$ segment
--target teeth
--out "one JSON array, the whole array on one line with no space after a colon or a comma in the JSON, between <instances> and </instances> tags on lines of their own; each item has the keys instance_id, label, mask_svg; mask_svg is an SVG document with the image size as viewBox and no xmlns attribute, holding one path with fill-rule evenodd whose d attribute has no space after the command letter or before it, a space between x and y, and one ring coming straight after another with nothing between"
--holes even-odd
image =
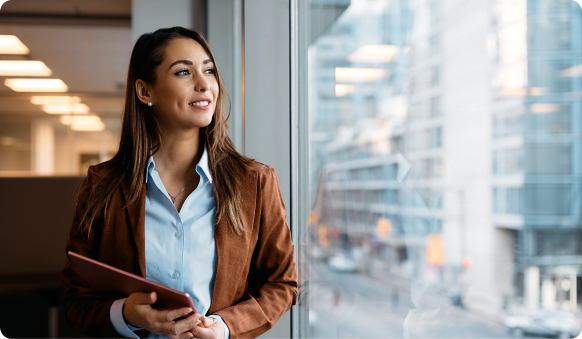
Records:
<instances>
[{"instance_id":1,"label":"teeth","mask_svg":"<svg viewBox=\"0 0 582 339\"><path fill-rule=\"evenodd\" d=\"M209 105L209 102L207 101L202 101L198 102L191 103L188 105L195 106L205 106Z\"/></svg>"}]
</instances>

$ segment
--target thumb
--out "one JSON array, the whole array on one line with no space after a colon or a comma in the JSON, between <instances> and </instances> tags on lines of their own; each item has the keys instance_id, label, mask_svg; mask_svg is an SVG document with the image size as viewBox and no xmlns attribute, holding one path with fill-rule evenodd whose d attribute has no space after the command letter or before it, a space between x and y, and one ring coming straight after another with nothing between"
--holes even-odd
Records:
<instances>
[{"instance_id":1,"label":"thumb","mask_svg":"<svg viewBox=\"0 0 582 339\"><path fill-rule=\"evenodd\" d=\"M213 325L216 321L215 319L204 316L203 316L200 318L203 326L205 327L209 327Z\"/></svg>"},{"instance_id":2,"label":"thumb","mask_svg":"<svg viewBox=\"0 0 582 339\"><path fill-rule=\"evenodd\" d=\"M136 292L135 300L135 304L144 305L154 304L157 299L157 297L156 292L145 293L141 292Z\"/></svg>"},{"instance_id":3,"label":"thumb","mask_svg":"<svg viewBox=\"0 0 582 339\"><path fill-rule=\"evenodd\" d=\"M148 294L148 304L152 304L156 302L157 298L157 294L155 291Z\"/></svg>"}]
</instances>

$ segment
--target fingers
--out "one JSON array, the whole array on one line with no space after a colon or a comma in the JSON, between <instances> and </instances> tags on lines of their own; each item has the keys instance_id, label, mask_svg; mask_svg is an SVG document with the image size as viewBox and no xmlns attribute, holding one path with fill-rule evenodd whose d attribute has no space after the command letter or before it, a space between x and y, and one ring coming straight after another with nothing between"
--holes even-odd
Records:
<instances>
[{"instance_id":1,"label":"fingers","mask_svg":"<svg viewBox=\"0 0 582 339\"><path fill-rule=\"evenodd\" d=\"M194 311L190 308L180 308L182 309L177 309L164 312L160 312L160 321L167 321L165 322L174 321L181 317L185 317Z\"/></svg>"},{"instance_id":2,"label":"fingers","mask_svg":"<svg viewBox=\"0 0 582 339\"><path fill-rule=\"evenodd\" d=\"M172 337L181 337L185 338L192 337L193 333L187 332L200 325L200 314L196 313L191 315L184 319L177 321L168 321L164 320L160 324L162 328L162 334L168 333L165 335Z\"/></svg>"},{"instance_id":3,"label":"fingers","mask_svg":"<svg viewBox=\"0 0 582 339\"><path fill-rule=\"evenodd\" d=\"M200 319L204 327L208 327L212 326L216 323L216 319L203 316L201 316Z\"/></svg>"},{"instance_id":4,"label":"fingers","mask_svg":"<svg viewBox=\"0 0 582 339\"><path fill-rule=\"evenodd\" d=\"M157 296L156 292L145 293L141 292L137 292L131 295L135 295L134 299L134 303L137 305L148 305L153 304L157 300Z\"/></svg>"},{"instance_id":5,"label":"fingers","mask_svg":"<svg viewBox=\"0 0 582 339\"><path fill-rule=\"evenodd\" d=\"M203 327L199 326L191 329L191 333L193 334L194 338L209 338L214 337L221 334L218 333L224 333L218 329L216 325L218 321L215 319L210 317L200 316L200 322Z\"/></svg>"}]
</instances>

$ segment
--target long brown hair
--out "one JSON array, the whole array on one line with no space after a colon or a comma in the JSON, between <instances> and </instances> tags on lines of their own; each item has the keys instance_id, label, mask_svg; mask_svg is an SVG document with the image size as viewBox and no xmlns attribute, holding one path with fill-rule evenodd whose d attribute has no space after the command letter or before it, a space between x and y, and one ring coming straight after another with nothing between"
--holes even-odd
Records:
<instances>
[{"instance_id":1,"label":"long brown hair","mask_svg":"<svg viewBox=\"0 0 582 339\"><path fill-rule=\"evenodd\" d=\"M126 207L138 202L145 182L146 166L150 154L154 154L159 150L163 140L160 126L151 108L141 102L138 98L135 88L135 83L139 78L147 83L155 82L155 70L163 60L165 48L173 38L191 38L200 44L214 64L214 72L219 88L215 111L211 123L207 126L200 129L200 141L206 145L216 204L216 225L221 217L227 217L232 230L240 236L244 231L237 203L241 193L240 175L251 168L252 159L243 156L236 151L234 145L228 135L227 119L230 114L230 102L215 61L207 42L200 33L181 27L173 27L158 30L152 33L143 34L137 41L133 49L128 72L119 148L117 153L108 163L110 170L101 178L92 192L82 214L79 225L80 229L89 232L94 221L105 217L114 192L123 184L128 190L125 194ZM229 101L228 116L227 114L226 97Z\"/></svg>"}]
</instances>

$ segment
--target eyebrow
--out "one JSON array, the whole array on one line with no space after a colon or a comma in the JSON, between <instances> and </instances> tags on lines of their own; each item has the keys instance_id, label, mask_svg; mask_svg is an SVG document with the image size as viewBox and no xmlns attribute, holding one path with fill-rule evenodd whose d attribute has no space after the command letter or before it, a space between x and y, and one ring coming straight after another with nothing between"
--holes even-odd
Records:
<instances>
[{"instance_id":1,"label":"eyebrow","mask_svg":"<svg viewBox=\"0 0 582 339\"><path fill-rule=\"evenodd\" d=\"M180 63L188 65L193 65L193 62L189 60L177 60L172 64L168 67L170 68L177 64L181 64ZM203 61L203 64L212 63L212 61L211 59L207 59Z\"/></svg>"}]
</instances>

